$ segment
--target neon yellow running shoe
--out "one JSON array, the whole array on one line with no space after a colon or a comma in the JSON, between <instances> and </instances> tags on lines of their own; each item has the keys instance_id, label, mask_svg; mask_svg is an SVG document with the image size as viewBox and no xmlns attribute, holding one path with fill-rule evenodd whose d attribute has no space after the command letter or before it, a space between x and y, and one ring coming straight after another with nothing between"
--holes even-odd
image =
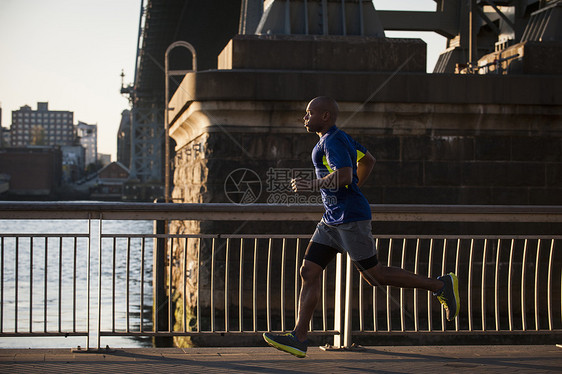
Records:
<instances>
[{"instance_id":1,"label":"neon yellow running shoe","mask_svg":"<svg viewBox=\"0 0 562 374\"><path fill-rule=\"evenodd\" d=\"M446 313L446 317L448 321L452 321L458 315L460 307L460 301L458 289L458 279L456 275L452 273L436 278L444 282L444 287L439 291L434 294L438 299L445 309Z\"/></svg>"},{"instance_id":2,"label":"neon yellow running shoe","mask_svg":"<svg viewBox=\"0 0 562 374\"><path fill-rule=\"evenodd\" d=\"M288 333L284 334L274 334L266 332L263 335L264 340L271 346L277 349L291 354L297 357L302 358L306 357L307 348L308 344L308 340L304 342L300 342L296 337L293 332Z\"/></svg>"}]
</instances>

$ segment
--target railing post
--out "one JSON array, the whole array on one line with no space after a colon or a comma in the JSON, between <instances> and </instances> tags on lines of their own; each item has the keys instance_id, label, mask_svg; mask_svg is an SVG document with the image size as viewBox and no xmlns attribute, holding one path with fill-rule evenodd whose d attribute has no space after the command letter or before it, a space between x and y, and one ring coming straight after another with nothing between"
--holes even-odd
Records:
<instances>
[{"instance_id":1,"label":"railing post","mask_svg":"<svg viewBox=\"0 0 562 374\"><path fill-rule=\"evenodd\" d=\"M89 350L90 346L90 294L91 290L90 286L91 280L91 256L92 228L92 219L91 214L89 214L88 223L88 233L87 256L87 279L86 283L87 291L86 289L87 307L87 324L86 328L87 332L86 345L86 350Z\"/></svg>"},{"instance_id":2,"label":"railing post","mask_svg":"<svg viewBox=\"0 0 562 374\"><path fill-rule=\"evenodd\" d=\"M101 336L102 298L102 236L102 224L103 214L100 214L98 224L98 231L97 233L98 245L98 298L97 335L97 349L99 350L101 346Z\"/></svg>"},{"instance_id":3,"label":"railing post","mask_svg":"<svg viewBox=\"0 0 562 374\"><path fill-rule=\"evenodd\" d=\"M158 332L162 326L168 326L168 309L167 304L168 300L166 296L166 266L165 262L166 254L166 245L167 239L158 237L154 240L153 261L153 332ZM154 220L154 233L157 235L166 234L166 221L162 220ZM171 346L172 339L168 337L157 337L153 337L153 344L158 347Z\"/></svg>"},{"instance_id":4,"label":"railing post","mask_svg":"<svg viewBox=\"0 0 562 374\"><path fill-rule=\"evenodd\" d=\"M342 273L342 254L338 253L336 256L335 286L334 309L334 331L340 332L334 335L334 339L333 348L340 348L342 344L342 337L343 333L342 329L341 312L341 303Z\"/></svg>"},{"instance_id":5,"label":"railing post","mask_svg":"<svg viewBox=\"0 0 562 374\"><path fill-rule=\"evenodd\" d=\"M347 254L346 269L346 277L345 300L344 328L343 339L343 348L350 348L352 344L352 292L353 265L351 258Z\"/></svg>"},{"instance_id":6,"label":"railing post","mask_svg":"<svg viewBox=\"0 0 562 374\"><path fill-rule=\"evenodd\" d=\"M352 279L353 273L352 262L348 255L347 257L346 266L346 273L344 315L342 316L342 290L343 260L343 255L339 252L336 256L336 268L334 318L334 330L339 332L339 334L335 334L333 348L335 349L350 348L352 344L352 326L351 322L352 314L351 302L352 298ZM342 325L342 317L344 320Z\"/></svg>"}]
</instances>

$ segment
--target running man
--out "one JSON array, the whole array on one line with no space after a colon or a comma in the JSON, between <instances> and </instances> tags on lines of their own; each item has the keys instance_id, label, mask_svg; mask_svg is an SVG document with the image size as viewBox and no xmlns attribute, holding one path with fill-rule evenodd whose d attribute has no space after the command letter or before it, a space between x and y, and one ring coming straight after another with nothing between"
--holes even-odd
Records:
<instances>
[{"instance_id":1,"label":"running man","mask_svg":"<svg viewBox=\"0 0 562 374\"><path fill-rule=\"evenodd\" d=\"M459 313L458 279L453 272L434 279L419 275L398 267L388 267L378 262L371 227L371 212L369 204L360 189L370 174L375 163L373 155L343 131L335 126L339 110L336 101L329 97L317 97L308 104L304 118L304 125L308 132L314 132L321 138L312 151L312 159L316 172L317 179L311 181L298 179L292 181L292 191L320 191L325 208L325 212L315 231L307 248L300 271L302 285L300 294L297 320L293 332L283 334L263 333L264 340L271 346L299 357L305 357L308 345L307 336L309 324L320 296L322 272L338 252L347 253L365 280L373 287L389 285L404 288L418 288L432 291L445 308L447 319L451 322Z\"/></svg>"}]
</instances>

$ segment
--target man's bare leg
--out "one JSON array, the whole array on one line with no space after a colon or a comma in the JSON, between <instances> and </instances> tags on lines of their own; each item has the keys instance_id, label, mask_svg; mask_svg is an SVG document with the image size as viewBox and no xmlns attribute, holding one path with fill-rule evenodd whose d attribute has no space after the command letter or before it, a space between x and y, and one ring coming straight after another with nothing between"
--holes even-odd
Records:
<instances>
[{"instance_id":1,"label":"man's bare leg","mask_svg":"<svg viewBox=\"0 0 562 374\"><path fill-rule=\"evenodd\" d=\"M436 292L442 289L444 285L443 281L434 278L430 278L410 272L410 271L397 267L389 267L379 263L375 266L361 272L361 273L366 281L373 286L379 285L384 286L388 285L403 288L418 288Z\"/></svg>"},{"instance_id":2,"label":"man's bare leg","mask_svg":"<svg viewBox=\"0 0 562 374\"><path fill-rule=\"evenodd\" d=\"M301 341L305 341L307 339L307 335L309 328L309 324L320 297L321 287L321 276L323 271L322 267L315 263L307 260L304 260L300 271L302 283L299 299L298 315L296 324L294 329L296 338Z\"/></svg>"},{"instance_id":3,"label":"man's bare leg","mask_svg":"<svg viewBox=\"0 0 562 374\"><path fill-rule=\"evenodd\" d=\"M304 260L300 270L302 285L299 297L299 303L297 320L294 332L282 334L276 334L269 332L263 333L264 340L270 345L280 350L291 354L297 357L302 358L306 357L308 343L306 340L310 322L315 308L320 297L320 290L321 288L320 277L323 271L322 267L315 263L307 260Z\"/></svg>"}]
</instances>

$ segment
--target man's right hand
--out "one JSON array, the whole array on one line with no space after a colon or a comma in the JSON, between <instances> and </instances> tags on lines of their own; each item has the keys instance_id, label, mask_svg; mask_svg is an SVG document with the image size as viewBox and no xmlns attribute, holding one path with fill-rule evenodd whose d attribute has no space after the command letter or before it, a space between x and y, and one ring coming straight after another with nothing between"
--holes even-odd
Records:
<instances>
[{"instance_id":1,"label":"man's right hand","mask_svg":"<svg viewBox=\"0 0 562 374\"><path fill-rule=\"evenodd\" d=\"M291 180L291 189L295 192L300 192L305 191L309 192L312 191L312 183L310 180L306 180L301 178L296 178Z\"/></svg>"}]
</instances>

